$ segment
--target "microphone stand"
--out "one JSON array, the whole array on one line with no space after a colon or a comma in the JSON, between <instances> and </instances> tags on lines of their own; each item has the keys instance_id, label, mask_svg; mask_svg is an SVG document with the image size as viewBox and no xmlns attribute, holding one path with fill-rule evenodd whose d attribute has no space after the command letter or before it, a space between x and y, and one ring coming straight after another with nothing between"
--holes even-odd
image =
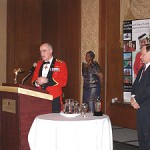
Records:
<instances>
[{"instance_id":1,"label":"microphone stand","mask_svg":"<svg viewBox=\"0 0 150 150\"><path fill-rule=\"evenodd\" d=\"M21 83L21 84L25 84L23 83L29 78L32 73L33 72L31 72L27 74L23 79Z\"/></svg>"},{"instance_id":2,"label":"microphone stand","mask_svg":"<svg viewBox=\"0 0 150 150\"><path fill-rule=\"evenodd\" d=\"M24 77L21 83L21 84L25 84L24 83L30 76L33 72L35 68L37 65L37 63L34 63L28 74Z\"/></svg>"}]
</instances>

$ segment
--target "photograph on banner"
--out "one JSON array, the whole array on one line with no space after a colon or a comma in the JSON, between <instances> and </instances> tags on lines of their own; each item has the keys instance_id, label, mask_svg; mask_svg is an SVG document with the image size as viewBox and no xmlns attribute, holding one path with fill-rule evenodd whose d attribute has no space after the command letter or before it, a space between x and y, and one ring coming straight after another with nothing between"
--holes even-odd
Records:
<instances>
[{"instance_id":1,"label":"photograph on banner","mask_svg":"<svg viewBox=\"0 0 150 150\"><path fill-rule=\"evenodd\" d=\"M124 83L131 84L132 82L132 77L130 76L124 76Z\"/></svg>"},{"instance_id":2,"label":"photograph on banner","mask_svg":"<svg viewBox=\"0 0 150 150\"><path fill-rule=\"evenodd\" d=\"M124 63L124 68L132 68L132 62L127 60L125 60Z\"/></svg>"},{"instance_id":3,"label":"photograph on banner","mask_svg":"<svg viewBox=\"0 0 150 150\"><path fill-rule=\"evenodd\" d=\"M149 43L150 33L150 19L142 19L140 20L132 20L124 21L123 24L123 60L123 64L124 86L124 100L125 102L129 102L130 100L132 85L136 77L139 70L143 65L143 63L140 58L141 54L141 49L142 45ZM130 55L131 57L131 59L126 60L127 55ZM131 68L127 68L128 64L129 66L131 63ZM129 54L128 53L129 51Z\"/></svg>"},{"instance_id":4,"label":"photograph on banner","mask_svg":"<svg viewBox=\"0 0 150 150\"><path fill-rule=\"evenodd\" d=\"M124 48L123 49L124 52L135 52L136 50L136 41L124 41L123 44Z\"/></svg>"},{"instance_id":5,"label":"photograph on banner","mask_svg":"<svg viewBox=\"0 0 150 150\"><path fill-rule=\"evenodd\" d=\"M132 52L124 52L123 55L123 67L124 71L123 69L124 81L124 92L131 92L132 86Z\"/></svg>"}]
</instances>

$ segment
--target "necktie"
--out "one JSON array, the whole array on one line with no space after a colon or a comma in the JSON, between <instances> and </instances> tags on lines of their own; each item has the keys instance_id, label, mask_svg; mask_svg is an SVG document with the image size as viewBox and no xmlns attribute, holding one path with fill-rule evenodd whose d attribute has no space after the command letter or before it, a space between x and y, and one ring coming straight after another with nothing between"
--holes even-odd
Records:
<instances>
[{"instance_id":1,"label":"necktie","mask_svg":"<svg viewBox=\"0 0 150 150\"><path fill-rule=\"evenodd\" d=\"M144 65L142 70L142 74L141 77L142 77L145 71L146 65Z\"/></svg>"}]
</instances>

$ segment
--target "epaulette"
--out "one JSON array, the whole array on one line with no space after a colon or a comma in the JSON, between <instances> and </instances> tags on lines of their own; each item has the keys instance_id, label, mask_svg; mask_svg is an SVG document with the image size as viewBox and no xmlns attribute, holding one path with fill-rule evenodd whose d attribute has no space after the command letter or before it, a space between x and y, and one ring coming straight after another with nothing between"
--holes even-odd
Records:
<instances>
[{"instance_id":1,"label":"epaulette","mask_svg":"<svg viewBox=\"0 0 150 150\"><path fill-rule=\"evenodd\" d=\"M62 63L63 61L59 59L57 59L55 60Z\"/></svg>"}]
</instances>

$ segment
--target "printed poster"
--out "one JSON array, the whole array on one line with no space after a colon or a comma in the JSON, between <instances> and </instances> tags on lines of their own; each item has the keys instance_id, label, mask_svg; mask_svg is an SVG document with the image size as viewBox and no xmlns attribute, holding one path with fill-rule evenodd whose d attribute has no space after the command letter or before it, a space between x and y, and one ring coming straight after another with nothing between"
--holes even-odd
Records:
<instances>
[{"instance_id":1,"label":"printed poster","mask_svg":"<svg viewBox=\"0 0 150 150\"><path fill-rule=\"evenodd\" d=\"M132 85L136 77L138 71L143 64L143 63L140 58L140 49L141 45L145 43L149 43L150 33L150 19L144 19L142 20L134 20L124 21L123 24L123 69L124 85L123 83L124 89L124 94L123 92L124 98L124 102L130 102L131 93L132 87Z\"/></svg>"}]
</instances>

